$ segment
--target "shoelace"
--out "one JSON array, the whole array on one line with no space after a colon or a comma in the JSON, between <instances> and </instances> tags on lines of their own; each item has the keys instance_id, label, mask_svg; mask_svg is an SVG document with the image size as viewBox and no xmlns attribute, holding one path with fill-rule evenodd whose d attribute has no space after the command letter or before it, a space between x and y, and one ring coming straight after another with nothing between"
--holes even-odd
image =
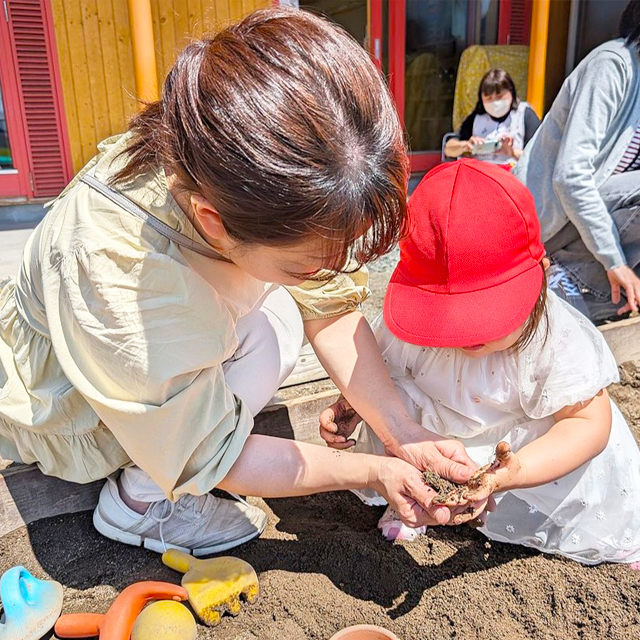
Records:
<instances>
[{"instance_id":1,"label":"shoelace","mask_svg":"<svg viewBox=\"0 0 640 640\"><path fill-rule=\"evenodd\" d=\"M207 510L208 502L211 497L209 493L201 496L195 496L186 494L178 500L186 507L191 507L196 515L200 516ZM175 513L176 503L169 502L170 507L167 515L159 517L155 511L157 506L164 504L165 500L154 503L151 510L150 517L159 524L159 535L164 551L167 551L167 546L163 536L163 524L169 520ZM234 493L228 493L243 505L250 506L248 502L240 496Z\"/></svg>"},{"instance_id":2,"label":"shoelace","mask_svg":"<svg viewBox=\"0 0 640 640\"><path fill-rule=\"evenodd\" d=\"M232 492L228 492L230 496L232 496L235 500L248 507L252 506L243 498L243 497L238 494Z\"/></svg>"},{"instance_id":3,"label":"shoelace","mask_svg":"<svg viewBox=\"0 0 640 640\"><path fill-rule=\"evenodd\" d=\"M581 296L581 289L573 281L565 270L554 265L553 269L549 276L548 284L551 289L555 291L560 287L565 294L569 296L577 297Z\"/></svg>"},{"instance_id":4,"label":"shoelace","mask_svg":"<svg viewBox=\"0 0 640 640\"><path fill-rule=\"evenodd\" d=\"M159 525L159 532L160 540L163 546L165 553L168 549L163 536L163 524L169 520L173 515L175 511L175 503L169 502L170 507L167 515L163 517L158 517L155 512L156 506L164 504L164 501L160 501L153 504L150 515L152 519L156 521Z\"/></svg>"}]
</instances>

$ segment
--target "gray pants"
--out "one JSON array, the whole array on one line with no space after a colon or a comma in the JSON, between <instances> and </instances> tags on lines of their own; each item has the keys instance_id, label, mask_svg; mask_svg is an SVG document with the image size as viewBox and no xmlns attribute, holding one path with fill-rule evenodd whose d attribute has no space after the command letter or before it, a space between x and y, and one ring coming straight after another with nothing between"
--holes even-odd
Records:
<instances>
[{"instance_id":1,"label":"gray pants","mask_svg":"<svg viewBox=\"0 0 640 640\"><path fill-rule=\"evenodd\" d=\"M563 229L545 243L548 254L553 262L564 269L570 278L580 289L590 317L595 324L617 315L617 311L623 304L614 305L611 299L611 288L604 268L589 251L580 237L576 227L569 222ZM599 192L618 230L621 244L628 265L640 277L640 170L613 175L600 187Z\"/></svg>"}]
</instances>

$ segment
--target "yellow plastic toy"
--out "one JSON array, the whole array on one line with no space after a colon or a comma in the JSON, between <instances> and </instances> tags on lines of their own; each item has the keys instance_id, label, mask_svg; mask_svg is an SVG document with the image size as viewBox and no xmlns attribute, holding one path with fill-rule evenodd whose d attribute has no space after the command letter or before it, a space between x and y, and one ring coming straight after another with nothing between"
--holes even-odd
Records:
<instances>
[{"instance_id":1,"label":"yellow plastic toy","mask_svg":"<svg viewBox=\"0 0 640 640\"><path fill-rule=\"evenodd\" d=\"M246 562L236 557L222 557L211 559L198 559L178 550L171 549L163 554L162 559L164 564L175 570L185 574L182 579L182 585L188 593L188 600L196 614L205 625L212 626L219 624L225 611L235 616L241 612L241 597L248 603L254 602L259 595L259 585L256 571Z\"/></svg>"},{"instance_id":2,"label":"yellow plastic toy","mask_svg":"<svg viewBox=\"0 0 640 640\"><path fill-rule=\"evenodd\" d=\"M144 608L135 621L131 634L131 640L197 640L197 627L194 617L186 607L178 602L165 600L166 601L157 601Z\"/></svg>"}]
</instances>

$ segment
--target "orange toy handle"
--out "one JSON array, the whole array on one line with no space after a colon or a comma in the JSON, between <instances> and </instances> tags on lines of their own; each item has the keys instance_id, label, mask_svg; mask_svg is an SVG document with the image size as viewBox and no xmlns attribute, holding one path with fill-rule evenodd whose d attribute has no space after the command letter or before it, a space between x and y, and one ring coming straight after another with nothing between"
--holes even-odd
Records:
<instances>
[{"instance_id":1,"label":"orange toy handle","mask_svg":"<svg viewBox=\"0 0 640 640\"><path fill-rule=\"evenodd\" d=\"M84 638L98 636L100 632L100 626L105 616L102 614L96 614L85 613L81 614L68 614L61 616L56 622L54 628L56 636L63 638Z\"/></svg>"},{"instance_id":2,"label":"orange toy handle","mask_svg":"<svg viewBox=\"0 0 640 640\"><path fill-rule=\"evenodd\" d=\"M100 640L129 640L135 620L148 600L157 600L170 599L178 601L187 600L187 591L182 587L168 583L148 581L133 584L123 590L113 603L100 626Z\"/></svg>"}]
</instances>

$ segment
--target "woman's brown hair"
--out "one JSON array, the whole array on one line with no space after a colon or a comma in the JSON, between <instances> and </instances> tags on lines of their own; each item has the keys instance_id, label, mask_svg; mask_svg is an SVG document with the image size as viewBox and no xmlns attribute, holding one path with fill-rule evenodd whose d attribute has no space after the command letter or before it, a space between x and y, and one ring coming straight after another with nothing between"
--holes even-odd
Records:
<instances>
[{"instance_id":1,"label":"woman's brown hair","mask_svg":"<svg viewBox=\"0 0 640 640\"><path fill-rule=\"evenodd\" d=\"M283 9L259 10L209 38L192 43L183 50L164 82L161 101L149 104L129 125L133 135L126 165L114 179L118 183L158 166L177 176L179 188L203 195L216 209L229 236L243 243L278 246L320 236L325 239L331 268L340 269L351 256L360 265L388 252L404 231L406 216L407 155L401 127L385 82L362 47L341 28L309 12Z\"/></svg>"}]
</instances>

